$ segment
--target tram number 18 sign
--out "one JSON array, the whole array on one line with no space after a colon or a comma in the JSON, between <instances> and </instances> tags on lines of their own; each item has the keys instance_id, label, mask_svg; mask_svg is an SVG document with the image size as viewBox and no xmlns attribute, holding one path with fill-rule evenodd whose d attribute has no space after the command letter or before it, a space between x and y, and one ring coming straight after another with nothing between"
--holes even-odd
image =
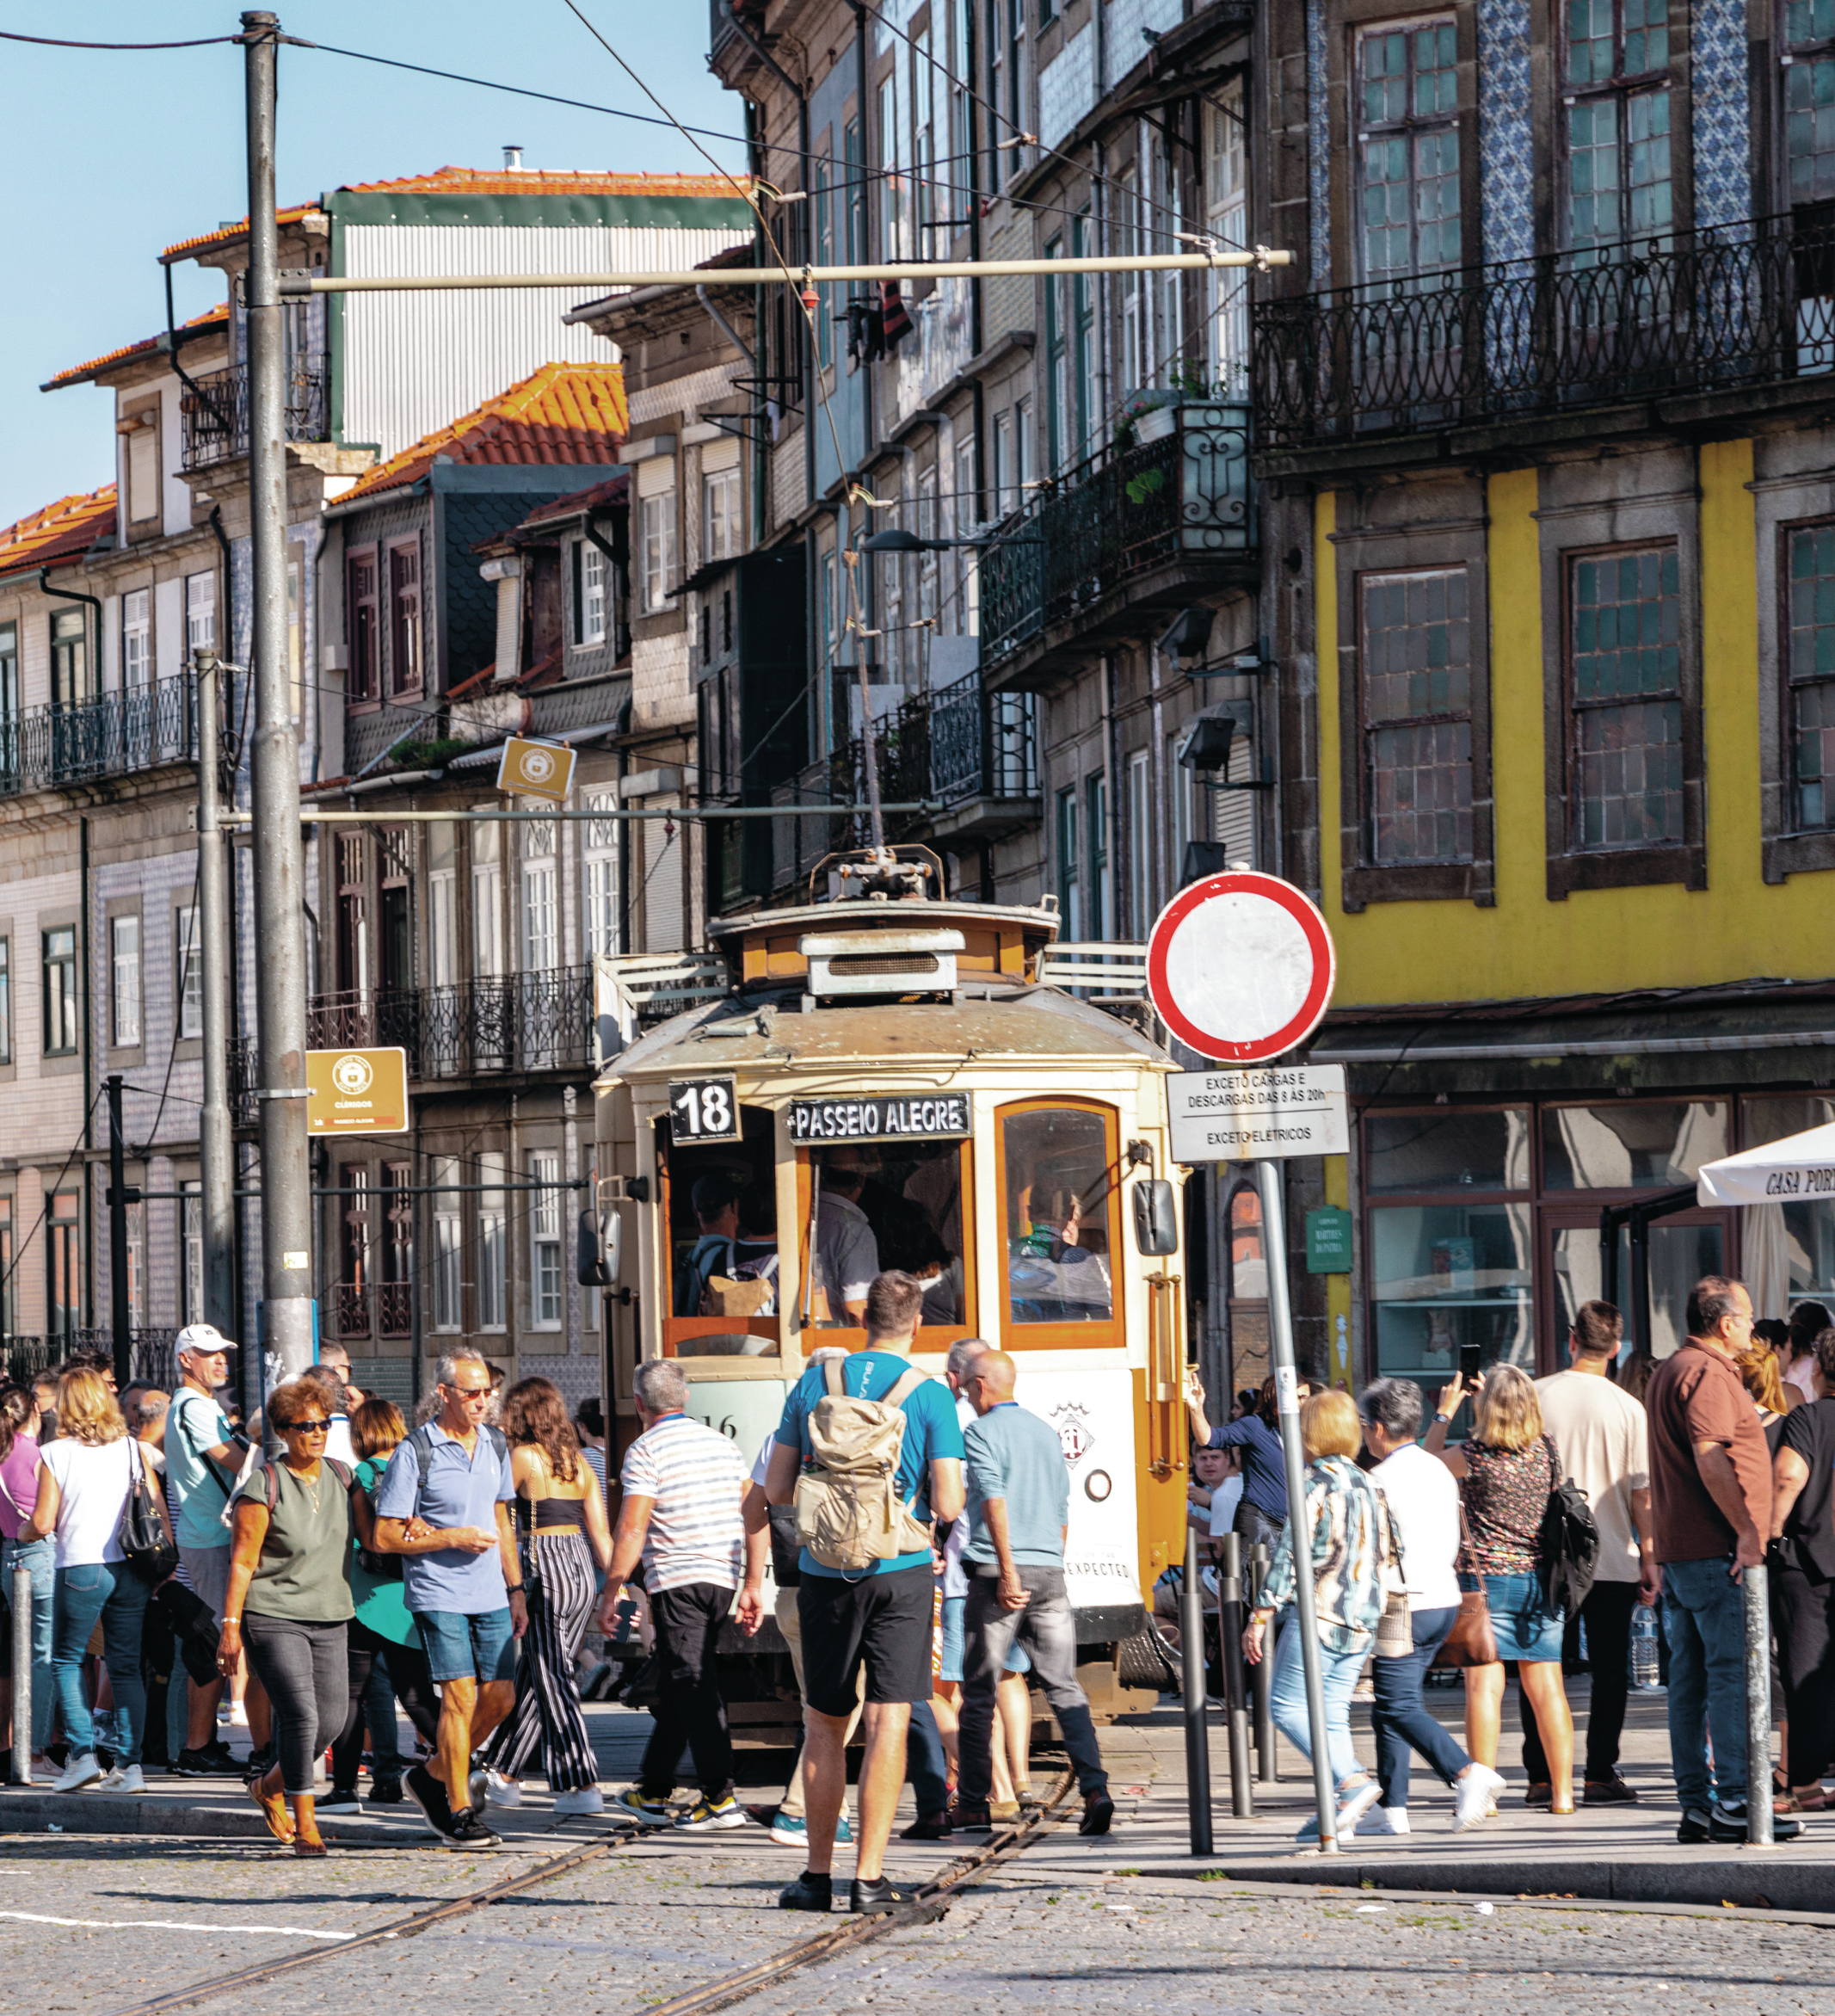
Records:
<instances>
[{"instance_id":1,"label":"tram number 18 sign","mask_svg":"<svg viewBox=\"0 0 1835 2016\"><path fill-rule=\"evenodd\" d=\"M730 1076L670 1081L668 1088L673 1138L679 1143L702 1143L741 1139L740 1119L734 1080Z\"/></svg>"}]
</instances>

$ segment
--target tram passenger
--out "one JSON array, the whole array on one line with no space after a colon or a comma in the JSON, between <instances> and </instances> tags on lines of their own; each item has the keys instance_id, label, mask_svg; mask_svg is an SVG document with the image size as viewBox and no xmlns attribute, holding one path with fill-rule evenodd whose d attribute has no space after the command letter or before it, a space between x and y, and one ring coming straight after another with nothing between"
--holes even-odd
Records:
<instances>
[{"instance_id":1,"label":"tram passenger","mask_svg":"<svg viewBox=\"0 0 1835 2016\"><path fill-rule=\"evenodd\" d=\"M699 1233L689 1255L678 1265L673 1304L678 1317L736 1314L735 1300L742 1302L746 1315L768 1316L775 1313L778 1254L774 1239L742 1230L740 1207L744 1193L743 1181L726 1171L705 1174L696 1181L690 1193ZM745 1332L696 1337L693 1348L698 1354L757 1354L767 1348L768 1339ZM716 1304L714 1283L737 1284L722 1306Z\"/></svg>"},{"instance_id":2,"label":"tram passenger","mask_svg":"<svg viewBox=\"0 0 1835 2016\"><path fill-rule=\"evenodd\" d=\"M870 1168L859 1150L843 1148L822 1157L816 1228L816 1253L820 1282L827 1290L830 1326L858 1326L865 1322L867 1291L881 1271L877 1237L860 1203Z\"/></svg>"},{"instance_id":3,"label":"tram passenger","mask_svg":"<svg viewBox=\"0 0 1835 2016\"><path fill-rule=\"evenodd\" d=\"M1087 1243L1081 1199L1073 1188L1060 1187L1039 1193L1029 1202L1030 1232L1018 1242L1011 1268L1016 1319L1039 1322L1108 1321L1112 1313L1112 1287L1106 1259Z\"/></svg>"}]
</instances>

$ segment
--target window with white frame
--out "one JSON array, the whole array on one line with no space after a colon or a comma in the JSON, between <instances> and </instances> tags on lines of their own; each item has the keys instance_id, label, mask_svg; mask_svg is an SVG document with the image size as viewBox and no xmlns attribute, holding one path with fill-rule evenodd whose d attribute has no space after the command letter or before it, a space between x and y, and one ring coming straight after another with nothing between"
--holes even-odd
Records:
<instances>
[{"instance_id":1,"label":"window with white frame","mask_svg":"<svg viewBox=\"0 0 1835 2016\"><path fill-rule=\"evenodd\" d=\"M152 638L150 589L142 589L124 594L121 602L121 682L124 692L145 688L152 680Z\"/></svg>"},{"instance_id":2,"label":"window with white frame","mask_svg":"<svg viewBox=\"0 0 1835 2016\"><path fill-rule=\"evenodd\" d=\"M1142 274L1136 268L1121 274L1121 385L1124 397L1145 385ZM1136 256L1141 248L1140 189L1137 170L1130 164L1118 176L1114 217L1118 253L1124 256Z\"/></svg>"},{"instance_id":3,"label":"window with white frame","mask_svg":"<svg viewBox=\"0 0 1835 2016\"><path fill-rule=\"evenodd\" d=\"M1136 939L1144 940L1153 917L1152 900L1153 881L1151 853L1154 829L1150 751L1143 749L1129 756L1126 770L1129 911L1128 927Z\"/></svg>"},{"instance_id":4,"label":"window with white frame","mask_svg":"<svg viewBox=\"0 0 1835 2016\"><path fill-rule=\"evenodd\" d=\"M202 650L215 649L216 585L214 573L204 572L185 577L186 646L188 657Z\"/></svg>"},{"instance_id":5,"label":"window with white frame","mask_svg":"<svg viewBox=\"0 0 1835 2016\"><path fill-rule=\"evenodd\" d=\"M1215 101L1206 101L1205 203L1207 232L1228 250L1247 250L1247 160L1241 78L1218 90ZM1248 345L1247 282L1243 268L1218 268L1210 277L1208 352L1211 377L1228 398L1247 398Z\"/></svg>"},{"instance_id":6,"label":"window with white frame","mask_svg":"<svg viewBox=\"0 0 1835 2016\"><path fill-rule=\"evenodd\" d=\"M531 1321L537 1329L558 1329L563 1317L562 1254L562 1193L560 1190L560 1157L557 1152L539 1151L529 1155L528 1180L544 1187L531 1193Z\"/></svg>"},{"instance_id":7,"label":"window with white frame","mask_svg":"<svg viewBox=\"0 0 1835 2016\"><path fill-rule=\"evenodd\" d=\"M480 1186L477 1260L477 1328L482 1330L503 1330L507 1326L508 1298L508 1194L504 1188L506 1162L502 1153L487 1150L478 1156L477 1174Z\"/></svg>"},{"instance_id":8,"label":"window with white frame","mask_svg":"<svg viewBox=\"0 0 1835 2016\"><path fill-rule=\"evenodd\" d=\"M939 538L937 468L933 464L918 472L916 492L918 537L928 543ZM926 549L918 558L917 615L920 620L934 620L939 615L939 564L937 551Z\"/></svg>"},{"instance_id":9,"label":"window with white frame","mask_svg":"<svg viewBox=\"0 0 1835 2016\"><path fill-rule=\"evenodd\" d=\"M675 499L673 488L640 498L639 521L639 558L644 613L650 616L668 613L671 606L668 592L676 571Z\"/></svg>"},{"instance_id":10,"label":"window with white frame","mask_svg":"<svg viewBox=\"0 0 1835 2016\"><path fill-rule=\"evenodd\" d=\"M142 1011L141 922L139 914L118 916L110 920L111 1009L111 1042L115 1048L137 1048L142 1041L143 1020Z\"/></svg>"},{"instance_id":11,"label":"window with white frame","mask_svg":"<svg viewBox=\"0 0 1835 2016\"><path fill-rule=\"evenodd\" d=\"M523 971L532 973L549 971L560 965L555 822L550 818L527 822L523 827L522 897Z\"/></svg>"},{"instance_id":12,"label":"window with white frame","mask_svg":"<svg viewBox=\"0 0 1835 2016\"><path fill-rule=\"evenodd\" d=\"M933 188L936 150L933 121L934 94L931 30L927 28L910 39L910 97L912 110L913 145L912 161L917 257L935 257L931 234L921 227L949 212L936 201Z\"/></svg>"},{"instance_id":13,"label":"window with white frame","mask_svg":"<svg viewBox=\"0 0 1835 2016\"><path fill-rule=\"evenodd\" d=\"M472 854L471 879L473 970L477 977L496 977L503 971L500 853L502 828L496 823L486 822L471 828Z\"/></svg>"},{"instance_id":14,"label":"window with white frame","mask_svg":"<svg viewBox=\"0 0 1835 2016\"><path fill-rule=\"evenodd\" d=\"M1013 415L1010 410L995 415L993 430L993 476L994 509L996 519L1004 518L1014 509L1017 500L1017 482L1014 453Z\"/></svg>"},{"instance_id":15,"label":"window with white frame","mask_svg":"<svg viewBox=\"0 0 1835 2016\"><path fill-rule=\"evenodd\" d=\"M604 553L588 539L582 539L576 548L580 562L578 578L578 620L576 641L584 646L603 643L606 635L607 566Z\"/></svg>"},{"instance_id":16,"label":"window with white frame","mask_svg":"<svg viewBox=\"0 0 1835 2016\"><path fill-rule=\"evenodd\" d=\"M458 979L458 939L456 906L456 829L452 824L435 823L427 827L428 971L431 983L436 987L451 987Z\"/></svg>"},{"instance_id":17,"label":"window with white frame","mask_svg":"<svg viewBox=\"0 0 1835 2016\"><path fill-rule=\"evenodd\" d=\"M179 1008L177 1035L182 1040L198 1039L202 1037L202 971L201 951L198 938L198 910L194 904L175 909L175 976Z\"/></svg>"},{"instance_id":18,"label":"window with white frame","mask_svg":"<svg viewBox=\"0 0 1835 2016\"><path fill-rule=\"evenodd\" d=\"M182 1255L180 1284L180 1324L186 1325L205 1319L201 1180L188 1179L179 1182Z\"/></svg>"},{"instance_id":19,"label":"window with white frame","mask_svg":"<svg viewBox=\"0 0 1835 2016\"><path fill-rule=\"evenodd\" d=\"M582 877L584 941L588 957L614 954L622 950L619 909L619 822L612 816L618 809L616 792L607 791L588 795L585 809L605 816L582 823Z\"/></svg>"},{"instance_id":20,"label":"window with white frame","mask_svg":"<svg viewBox=\"0 0 1835 2016\"><path fill-rule=\"evenodd\" d=\"M456 1333L463 1329L463 1205L459 1160L449 1156L433 1157L434 1205L433 1328L437 1332Z\"/></svg>"},{"instance_id":21,"label":"window with white frame","mask_svg":"<svg viewBox=\"0 0 1835 2016\"><path fill-rule=\"evenodd\" d=\"M739 551L741 491L739 472L736 467L707 472L703 478L703 561L709 562L730 558Z\"/></svg>"},{"instance_id":22,"label":"window with white frame","mask_svg":"<svg viewBox=\"0 0 1835 2016\"><path fill-rule=\"evenodd\" d=\"M1186 844L1197 835L1194 817L1195 796L1192 771L1175 760L1179 733L1167 736L1164 744L1165 774L1167 780L1169 839L1168 888L1170 892L1183 885Z\"/></svg>"},{"instance_id":23,"label":"window with white frame","mask_svg":"<svg viewBox=\"0 0 1835 2016\"><path fill-rule=\"evenodd\" d=\"M877 133L880 153L880 258L890 261L910 256L907 250L907 222L909 214L908 189L904 171L904 145L899 115L898 77L896 70L882 81L877 94Z\"/></svg>"}]
</instances>

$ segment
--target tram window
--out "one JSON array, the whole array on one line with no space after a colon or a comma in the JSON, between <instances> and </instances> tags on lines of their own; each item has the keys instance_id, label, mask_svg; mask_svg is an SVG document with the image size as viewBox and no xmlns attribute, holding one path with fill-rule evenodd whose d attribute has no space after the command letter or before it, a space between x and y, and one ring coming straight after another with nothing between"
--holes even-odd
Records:
<instances>
[{"instance_id":1,"label":"tram window","mask_svg":"<svg viewBox=\"0 0 1835 2016\"><path fill-rule=\"evenodd\" d=\"M816 1327L859 1329L863 1322L866 1288L877 1273L896 1267L910 1273L925 1284L922 1329L964 1329L972 1304L971 1264L965 1236L967 1144L957 1141L841 1145L809 1150L817 1193L815 1257L804 1278L810 1282L811 1321ZM920 1335L920 1347L936 1343Z\"/></svg>"},{"instance_id":2,"label":"tram window","mask_svg":"<svg viewBox=\"0 0 1835 2016\"><path fill-rule=\"evenodd\" d=\"M1116 1249L1115 1128L1112 1117L1090 1107L1036 1104L1003 1113L1001 1124L1004 1255L1007 1263L1007 1325L1039 1333L1047 1326L1111 1323L1114 1317L1113 1255Z\"/></svg>"},{"instance_id":3,"label":"tram window","mask_svg":"<svg viewBox=\"0 0 1835 2016\"><path fill-rule=\"evenodd\" d=\"M673 1355L760 1355L777 1349L779 1316L773 1115L767 1108L741 1107L741 1141L699 1146L674 1142L668 1119L657 1122L658 1167L662 1173L669 1273L668 1312L663 1325L665 1348Z\"/></svg>"}]
</instances>

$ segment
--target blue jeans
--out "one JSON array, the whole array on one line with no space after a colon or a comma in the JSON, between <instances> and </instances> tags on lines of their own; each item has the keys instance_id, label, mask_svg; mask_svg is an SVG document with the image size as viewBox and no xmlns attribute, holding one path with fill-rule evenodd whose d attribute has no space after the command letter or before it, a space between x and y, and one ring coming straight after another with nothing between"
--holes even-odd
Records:
<instances>
[{"instance_id":1,"label":"blue jeans","mask_svg":"<svg viewBox=\"0 0 1835 2016\"><path fill-rule=\"evenodd\" d=\"M1459 1616L1456 1606L1412 1612L1413 1653L1402 1658L1376 1657L1372 1662L1373 1687L1372 1722L1384 1808L1406 1808L1408 1800L1412 1752L1417 1751L1449 1786L1471 1760L1426 1707L1422 1697L1423 1680L1433 1657Z\"/></svg>"},{"instance_id":2,"label":"blue jeans","mask_svg":"<svg viewBox=\"0 0 1835 2016\"><path fill-rule=\"evenodd\" d=\"M1319 1654L1324 1702L1327 1758L1335 1785L1362 1772L1354 1753L1349 1723L1349 1710L1353 1689L1369 1650L1369 1644L1354 1652L1335 1652L1321 1646ZM1309 1760L1313 1756L1297 1618L1290 1611L1281 1618L1271 1692L1273 1719L1283 1734Z\"/></svg>"},{"instance_id":3,"label":"blue jeans","mask_svg":"<svg viewBox=\"0 0 1835 2016\"><path fill-rule=\"evenodd\" d=\"M12 1539L0 1541L0 1606L4 1608L9 1632L14 1570L22 1567L30 1573L31 1662L31 1751L40 1755L48 1739L53 1709L52 1665L55 1540L48 1538L25 1544Z\"/></svg>"},{"instance_id":4,"label":"blue jeans","mask_svg":"<svg viewBox=\"0 0 1835 2016\"><path fill-rule=\"evenodd\" d=\"M70 1567L56 1570L52 1668L64 1731L74 1758L95 1749L94 1725L83 1686L82 1662L98 1617L102 1624L105 1660L118 1707L128 1713L131 1744L116 1760L124 1766L139 1762L145 1728L147 1699L141 1675L141 1637L150 1591L147 1584L124 1562Z\"/></svg>"},{"instance_id":5,"label":"blue jeans","mask_svg":"<svg viewBox=\"0 0 1835 2016\"><path fill-rule=\"evenodd\" d=\"M1746 1699L1743 1589L1729 1575L1730 1558L1721 1557L1663 1564L1663 1627L1670 1654L1667 1709L1673 1773L1679 1803L1684 1809L1707 1808L1711 1796L1727 1804L1745 1800L1747 1786ZM1711 1731L1714 1762L1711 1788L1706 1742Z\"/></svg>"}]
</instances>

